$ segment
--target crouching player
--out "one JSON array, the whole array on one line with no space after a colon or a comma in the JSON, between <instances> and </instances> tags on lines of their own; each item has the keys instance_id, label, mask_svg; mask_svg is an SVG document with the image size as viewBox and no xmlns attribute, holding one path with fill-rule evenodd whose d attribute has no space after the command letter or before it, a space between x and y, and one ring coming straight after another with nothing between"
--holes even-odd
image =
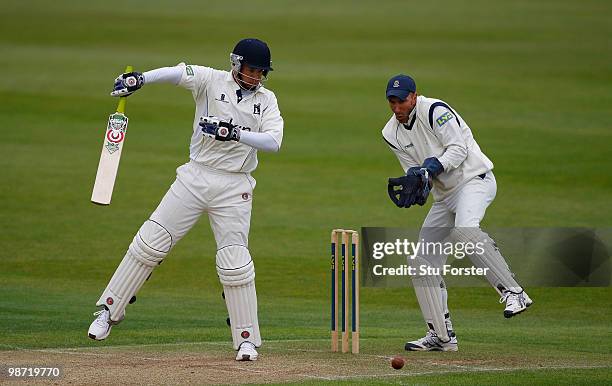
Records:
<instances>
[{"instance_id":1,"label":"crouching player","mask_svg":"<svg viewBox=\"0 0 612 386\"><path fill-rule=\"evenodd\" d=\"M435 200L424 221L419 238L427 242L433 242L450 239L455 242L482 246L482 252L468 255L475 267L486 268L486 278L501 297L500 303L505 303L504 316L509 318L522 312L532 304L532 300L514 278L504 258L491 238L480 229L480 223L496 194L496 184L492 163L483 153L473 137L471 130L461 116L443 101L418 95L414 79L405 75L397 75L389 80L386 90L386 96L393 115L382 130L384 139L395 154L406 174L402 177L389 179L388 189L390 198L398 207L407 208L415 204L424 205L431 190ZM406 343L405 349L409 351L454 351L458 349L457 338L453 330L447 303L447 291L442 275L425 275L412 276L416 295L427 326L427 333L423 338ZM416 267L424 265L439 268L443 266L446 260L445 254L420 253L408 263Z\"/></svg>"}]
</instances>

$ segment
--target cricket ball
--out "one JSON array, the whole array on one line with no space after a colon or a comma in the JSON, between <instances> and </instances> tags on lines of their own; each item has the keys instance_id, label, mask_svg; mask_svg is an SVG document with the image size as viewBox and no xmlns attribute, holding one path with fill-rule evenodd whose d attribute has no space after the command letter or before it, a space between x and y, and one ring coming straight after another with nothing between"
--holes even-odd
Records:
<instances>
[{"instance_id":1,"label":"cricket ball","mask_svg":"<svg viewBox=\"0 0 612 386\"><path fill-rule=\"evenodd\" d=\"M405 361L402 357L398 356L395 356L391 361L391 365L394 369L398 370L402 368L404 366L405 362Z\"/></svg>"}]
</instances>

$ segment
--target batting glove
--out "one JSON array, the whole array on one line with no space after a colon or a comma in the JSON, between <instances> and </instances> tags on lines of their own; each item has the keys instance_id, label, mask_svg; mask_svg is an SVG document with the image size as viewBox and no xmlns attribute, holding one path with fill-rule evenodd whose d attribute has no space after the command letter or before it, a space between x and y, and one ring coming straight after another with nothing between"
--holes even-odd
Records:
<instances>
[{"instance_id":1,"label":"batting glove","mask_svg":"<svg viewBox=\"0 0 612 386\"><path fill-rule=\"evenodd\" d=\"M239 141L240 137L240 130L234 125L228 122L222 121L215 117L201 117L199 124L204 135L215 139L219 141Z\"/></svg>"},{"instance_id":2,"label":"batting glove","mask_svg":"<svg viewBox=\"0 0 612 386\"><path fill-rule=\"evenodd\" d=\"M141 88L144 83L144 77L142 73L136 72L129 72L121 75L116 78L113 90L110 95L114 97L118 97L129 96L137 90Z\"/></svg>"}]
</instances>

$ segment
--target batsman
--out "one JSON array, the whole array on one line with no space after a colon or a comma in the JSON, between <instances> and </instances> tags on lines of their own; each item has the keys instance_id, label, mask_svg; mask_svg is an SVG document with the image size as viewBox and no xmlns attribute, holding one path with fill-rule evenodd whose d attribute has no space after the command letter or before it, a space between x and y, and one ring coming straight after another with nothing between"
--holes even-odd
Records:
<instances>
[{"instance_id":1,"label":"batsman","mask_svg":"<svg viewBox=\"0 0 612 386\"><path fill-rule=\"evenodd\" d=\"M167 83L180 86L191 91L195 104L188 162L178 168L176 179L155 210L138 230L125 255L97 302L100 308L87 333L90 338L100 340L107 338L113 326L124 320L126 307L156 267L162 263L172 249L196 223L202 214L207 214L216 242L216 270L223 289L231 326L231 333L237 361L255 361L258 356L256 349L262 344L259 327L254 263L249 250L248 241L253 195L256 182L251 175L258 165L257 150L276 152L280 149L284 125L275 94L262 86L271 68L271 54L267 44L259 39L249 38L238 42L230 55L231 71L224 71L202 66L181 64L140 73L136 72L125 73L116 78L112 97L129 96L146 84Z\"/></svg>"},{"instance_id":2,"label":"batsman","mask_svg":"<svg viewBox=\"0 0 612 386\"><path fill-rule=\"evenodd\" d=\"M405 172L404 176L388 179L388 192L392 201L400 208L408 208L415 204L424 205L431 191L434 201L424 221L419 238L428 243L445 242L449 241L466 245L479 245L478 251L468 255L475 267L486 269L486 279L501 296L500 303L505 303L504 316L509 318L522 312L532 304L532 300L518 283L493 240L479 227L487 208L495 198L497 188L492 163L482 151L473 136L470 127L456 111L443 101L418 95L415 81L408 75L396 75L387 82L386 97L393 114L382 130L383 138L396 156ZM446 286L441 275L425 273L413 275L412 280L418 302L427 325L427 333L423 338L405 343L405 349L409 351L458 351L458 341L453 329L447 302L448 296ZM437 268L428 272L435 272L444 265L448 257L433 247L431 251L420 251L408 262L418 273L421 266Z\"/></svg>"}]
</instances>

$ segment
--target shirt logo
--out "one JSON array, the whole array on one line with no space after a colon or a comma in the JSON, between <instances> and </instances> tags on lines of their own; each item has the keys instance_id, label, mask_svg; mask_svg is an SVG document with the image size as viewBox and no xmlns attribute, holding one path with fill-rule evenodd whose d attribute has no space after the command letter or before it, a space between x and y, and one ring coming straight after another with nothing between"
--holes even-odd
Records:
<instances>
[{"instance_id":1,"label":"shirt logo","mask_svg":"<svg viewBox=\"0 0 612 386\"><path fill-rule=\"evenodd\" d=\"M447 111L436 119L436 123L440 126L442 126L447 122L454 118L454 117L451 113Z\"/></svg>"},{"instance_id":2,"label":"shirt logo","mask_svg":"<svg viewBox=\"0 0 612 386\"><path fill-rule=\"evenodd\" d=\"M191 76L195 75L194 74L193 70L191 66L186 66L186 74Z\"/></svg>"},{"instance_id":3,"label":"shirt logo","mask_svg":"<svg viewBox=\"0 0 612 386\"><path fill-rule=\"evenodd\" d=\"M229 103L229 101L225 99L226 96L223 92L220 97L221 98L215 98L215 100L226 103Z\"/></svg>"},{"instance_id":4,"label":"shirt logo","mask_svg":"<svg viewBox=\"0 0 612 386\"><path fill-rule=\"evenodd\" d=\"M400 83L399 80L395 80L393 84L394 89L395 88L399 87Z\"/></svg>"},{"instance_id":5,"label":"shirt logo","mask_svg":"<svg viewBox=\"0 0 612 386\"><path fill-rule=\"evenodd\" d=\"M259 115L261 114L261 108L260 103L258 103L253 105L253 114L256 115L256 114Z\"/></svg>"}]
</instances>

